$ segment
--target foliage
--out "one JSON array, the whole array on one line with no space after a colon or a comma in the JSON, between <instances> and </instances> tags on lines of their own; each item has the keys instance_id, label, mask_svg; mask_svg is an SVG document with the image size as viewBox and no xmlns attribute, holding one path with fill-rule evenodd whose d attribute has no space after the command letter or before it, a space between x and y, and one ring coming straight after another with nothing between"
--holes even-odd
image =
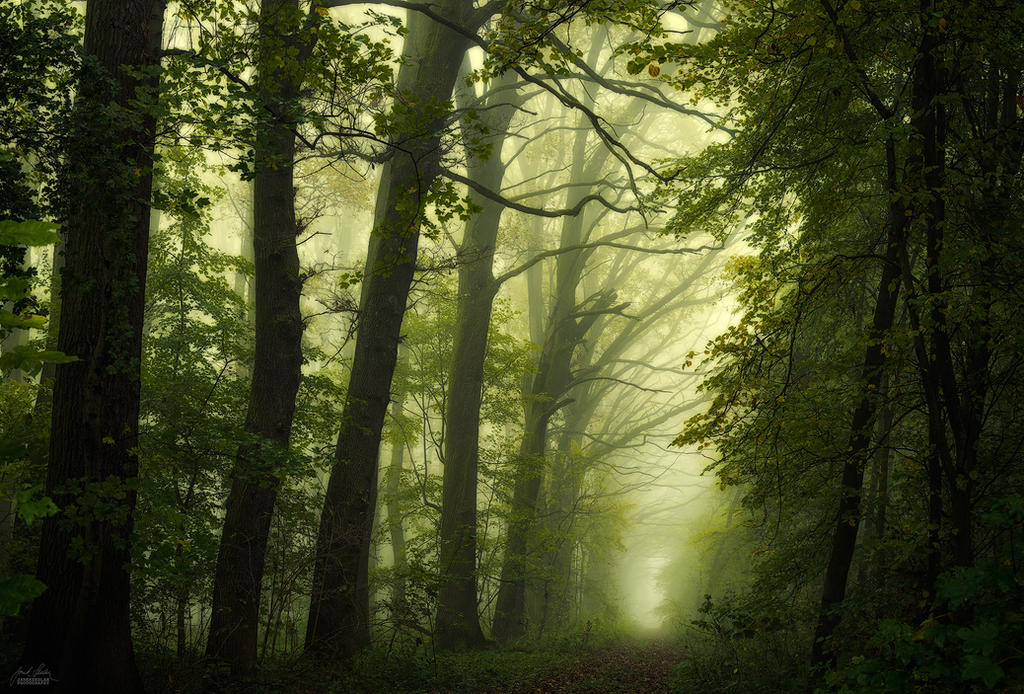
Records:
<instances>
[{"instance_id":1,"label":"foliage","mask_svg":"<svg viewBox=\"0 0 1024 694\"><path fill-rule=\"evenodd\" d=\"M1020 497L995 499L984 521L1003 537L1002 551L993 559L980 561L974 566L951 569L940 576L936 595L948 612L933 615L916 625L893 619L882 620L868 642L866 651L853 657L850 664L829 679L829 689L841 692L918 692L1009 691L1024 684L1024 652L1017 637L1024 628L1024 572L1018 562L1023 542L1019 531L1024 523L1024 500Z\"/></svg>"},{"instance_id":2,"label":"foliage","mask_svg":"<svg viewBox=\"0 0 1024 694\"><path fill-rule=\"evenodd\" d=\"M251 178L256 135L277 117L300 125L300 140L307 145L324 139L348 151L361 151L361 143L375 140L368 128L368 117L383 110L392 78L392 54L387 41L401 29L394 17L371 12L364 21L350 25L332 18L326 9L313 7L304 15L283 3L275 16L261 17L258 7L240 2L187 3L181 7L182 19L200 26L194 50L183 51L168 63L161 92L162 109L180 125L171 144L187 142L214 152L224 152L235 159L231 168ZM301 86L299 95L285 94L274 80L288 79ZM252 78L253 66L264 76L258 86ZM379 41L371 38L378 29L386 36Z\"/></svg>"},{"instance_id":3,"label":"foliage","mask_svg":"<svg viewBox=\"0 0 1024 694\"><path fill-rule=\"evenodd\" d=\"M221 191L204 182L202 157L196 150L165 150L157 198L171 222L152 235L147 293L140 442L140 486L135 531L135 619L146 637L162 643L183 624L173 625L169 616L182 611L190 650L204 638L202 623L193 622L195 608L209 601L222 523L222 508L237 447L251 440L242 428L249 388L253 330L244 299L233 292L234 275L251 276L252 266L242 258L226 254L211 243L209 226ZM297 398L291 450L279 459L281 482L268 547L263 603L266 620L261 649L263 657L273 657L276 650L291 651L297 647L298 596L307 592L322 492L315 480L329 466L329 441L343 395L336 366L304 375ZM303 352L308 364L326 364L326 354L308 344Z\"/></svg>"},{"instance_id":4,"label":"foliage","mask_svg":"<svg viewBox=\"0 0 1024 694\"><path fill-rule=\"evenodd\" d=\"M30 376L38 373L44 363L67 363L75 359L55 350L39 349L38 345L21 344L5 348L0 364L5 377L0 387L0 503L4 545L0 550L0 617L18 615L21 606L41 594L47 587L31 575L18 570L31 566L22 554L25 548L10 536L16 524L24 523L22 535L39 519L57 513L57 508L49 497L42 495L41 473L30 461L46 443L46 428L34 419L36 389L8 376L17 371ZM0 225L0 245L5 249L0 267L0 297L12 310L0 309L0 334L7 336L12 332L46 327L46 318L28 313L38 304L30 292L35 271L17 267L24 258L24 246L46 246L54 243L57 225L35 220L1 220ZM45 408L35 414L45 414Z\"/></svg>"},{"instance_id":5,"label":"foliage","mask_svg":"<svg viewBox=\"0 0 1024 694\"><path fill-rule=\"evenodd\" d=\"M0 215L21 220L60 216L58 181L73 95L72 85L80 65L79 47L82 39L83 25L82 17L71 2L64 0L40 0L29 3L4 3L0 8L0 64L5 65L0 77L0 93L5 95L0 111Z\"/></svg>"},{"instance_id":6,"label":"foliage","mask_svg":"<svg viewBox=\"0 0 1024 694\"><path fill-rule=\"evenodd\" d=\"M720 235L744 226L753 254L735 260L730 272L738 288L738 320L706 349L704 390L714 398L708 411L690 419L675 443L707 451L720 486L741 488L746 519L759 531L753 593L765 602L786 594L813 603L837 528L859 528L861 543L852 565L842 568L844 624L830 644L842 658L890 620L917 625L929 611L940 615L950 598L934 585L935 565L979 568L993 560L993 531L974 514L998 487L1018 491L1022 482L1017 452L1024 430L1014 405L1019 392L1020 330L1017 289L1002 278L1019 272L1019 230L1022 220L1017 76L1024 57L1019 35L1007 28L1020 20L1020 7L1002 3L983 11L957 3L932 2L913 7L886 0L843 3L792 1L781 3L724 2L720 31L706 44L688 45L653 36L625 48L633 75L655 65L650 74L690 95L693 103L715 104L735 134L680 161L652 200L676 206L668 230L682 237L698 230ZM882 290L901 292L892 330L874 336L869 329ZM975 651L942 654L980 678L996 676ZM840 472L855 465L866 482L854 489L840 487ZM889 627L879 643L895 644L918 630ZM878 290L885 260L891 270L898 255L899 278ZM982 628L980 614L957 612L963 629ZM851 415L863 402L870 421L855 432ZM882 366L867 374L865 353L880 351ZM839 499L856 499L853 513L836 517ZM925 686L957 679L952 669ZM917 657L901 651L907 665Z\"/></svg>"},{"instance_id":7,"label":"foliage","mask_svg":"<svg viewBox=\"0 0 1024 694\"><path fill-rule=\"evenodd\" d=\"M708 594L692 623L693 627L687 637L688 657L674 669L671 691L682 693L722 692L726 691L761 692L802 691L807 682L806 653L798 645L802 640L793 625L800 618L794 612L781 610L778 604L766 603L751 595L728 594L716 602Z\"/></svg>"},{"instance_id":8,"label":"foliage","mask_svg":"<svg viewBox=\"0 0 1024 694\"><path fill-rule=\"evenodd\" d=\"M140 421L140 490L135 522L134 597L140 635L159 624L155 638L165 638L170 616L181 610L191 615L190 602L209 593L216 559L221 519L216 511L226 491L224 481L239 440L248 380L243 365L250 359L251 341L242 299L233 293L224 274L249 270L243 261L209 246L210 206L219 193L200 181L201 164L195 152L174 149L163 156L164 175L159 178L155 196L172 222L151 235L147 285Z\"/></svg>"}]
</instances>

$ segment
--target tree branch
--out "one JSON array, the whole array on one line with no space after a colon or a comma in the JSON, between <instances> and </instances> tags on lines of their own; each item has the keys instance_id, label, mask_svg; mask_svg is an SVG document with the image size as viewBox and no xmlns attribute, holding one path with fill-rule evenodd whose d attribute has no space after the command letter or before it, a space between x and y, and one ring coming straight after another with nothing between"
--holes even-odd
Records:
<instances>
[{"instance_id":1,"label":"tree branch","mask_svg":"<svg viewBox=\"0 0 1024 694\"><path fill-rule=\"evenodd\" d=\"M448 170L443 170L442 175L454 181L465 185L484 197L514 210L537 216L550 217L577 216L588 203L594 201L615 212L625 214L631 212L642 212L641 208L635 207L619 207L608 201L598 194L591 194L584 197L572 208L550 210L528 206L507 198L496 192L472 180Z\"/></svg>"}]
</instances>

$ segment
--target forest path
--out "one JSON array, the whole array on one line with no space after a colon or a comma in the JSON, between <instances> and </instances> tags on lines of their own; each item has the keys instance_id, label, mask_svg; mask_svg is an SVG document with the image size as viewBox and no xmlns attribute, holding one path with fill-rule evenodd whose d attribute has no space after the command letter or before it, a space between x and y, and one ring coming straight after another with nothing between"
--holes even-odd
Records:
<instances>
[{"instance_id":1,"label":"forest path","mask_svg":"<svg viewBox=\"0 0 1024 694\"><path fill-rule=\"evenodd\" d=\"M592 694L643 694L668 692L671 670L685 658L685 650L678 641L667 639L641 639L637 638L581 650L578 658L559 663L531 676L522 682L510 682L500 688L489 690L494 694L551 694L555 693Z\"/></svg>"}]
</instances>

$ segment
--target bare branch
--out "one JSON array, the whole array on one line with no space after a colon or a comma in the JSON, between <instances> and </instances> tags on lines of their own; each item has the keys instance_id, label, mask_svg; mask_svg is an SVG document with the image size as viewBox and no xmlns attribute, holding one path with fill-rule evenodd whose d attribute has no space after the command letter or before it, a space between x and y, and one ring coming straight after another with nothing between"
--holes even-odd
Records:
<instances>
[{"instance_id":1,"label":"bare branch","mask_svg":"<svg viewBox=\"0 0 1024 694\"><path fill-rule=\"evenodd\" d=\"M523 264L504 273L495 279L496 284L500 284L524 272L537 263L554 256L568 252L592 249L600 247L613 247L642 252L661 253L698 254L706 252L721 250L719 246L701 246L697 248L666 249L660 250L620 244L607 240L599 240L594 242L564 247L542 252L537 254ZM618 232L612 237L620 237L641 230L639 229L631 229L625 232Z\"/></svg>"},{"instance_id":2,"label":"bare branch","mask_svg":"<svg viewBox=\"0 0 1024 694\"><path fill-rule=\"evenodd\" d=\"M550 210L528 206L507 198L477 182L448 170L444 170L441 174L452 180L465 185L484 197L514 210L537 216L550 217L577 216L588 203L594 201L615 212L625 214L631 212L642 212L641 208L635 207L619 207L608 201L598 194L591 194L584 197L572 208Z\"/></svg>"}]
</instances>

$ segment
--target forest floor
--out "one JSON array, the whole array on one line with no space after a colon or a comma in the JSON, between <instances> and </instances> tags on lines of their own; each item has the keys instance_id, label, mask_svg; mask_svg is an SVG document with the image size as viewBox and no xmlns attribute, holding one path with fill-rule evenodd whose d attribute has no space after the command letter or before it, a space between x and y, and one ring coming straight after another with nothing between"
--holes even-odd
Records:
<instances>
[{"instance_id":1,"label":"forest floor","mask_svg":"<svg viewBox=\"0 0 1024 694\"><path fill-rule=\"evenodd\" d=\"M494 694L570 693L630 693L643 694L668 692L671 672L685 657L684 649L677 641L665 639L631 639L582 651L576 657L552 664L549 669L536 673L527 673L527 681L512 682L488 691Z\"/></svg>"},{"instance_id":2,"label":"forest floor","mask_svg":"<svg viewBox=\"0 0 1024 694\"><path fill-rule=\"evenodd\" d=\"M263 694L583 694L615 693L644 694L670 692L671 672L686 656L684 647L676 640L662 637L623 637L584 645L579 644L533 650L497 650L468 653L411 653L404 656L396 653L367 652L352 670L342 671L307 667L300 661L263 668L256 681L234 682L228 674L196 665L180 668L149 662L143 673L152 694L258 693Z\"/></svg>"}]
</instances>

